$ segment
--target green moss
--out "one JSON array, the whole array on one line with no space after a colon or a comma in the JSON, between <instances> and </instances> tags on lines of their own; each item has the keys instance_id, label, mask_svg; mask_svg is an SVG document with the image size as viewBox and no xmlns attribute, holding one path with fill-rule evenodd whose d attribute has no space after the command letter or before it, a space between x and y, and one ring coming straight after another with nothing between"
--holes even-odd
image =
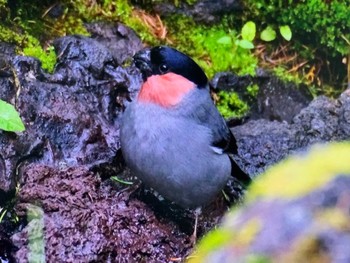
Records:
<instances>
[{"instance_id":1,"label":"green moss","mask_svg":"<svg viewBox=\"0 0 350 263\"><path fill-rule=\"evenodd\" d=\"M282 66L275 66L277 67L273 68L273 73L279 78L284 81L289 82L293 82L297 84L299 84L303 82L302 77L303 76L299 76L297 73L295 74L288 73L288 70Z\"/></svg>"},{"instance_id":2,"label":"green moss","mask_svg":"<svg viewBox=\"0 0 350 263\"><path fill-rule=\"evenodd\" d=\"M0 21L2 21L8 19L9 15L9 10L7 6L7 1L5 0L0 0Z\"/></svg>"},{"instance_id":3,"label":"green moss","mask_svg":"<svg viewBox=\"0 0 350 263\"><path fill-rule=\"evenodd\" d=\"M62 15L55 19L46 13L58 2L53 0L31 1L21 0L15 1L15 7L9 8L6 0L0 0L0 18L3 22L0 26L0 40L17 44L20 49L26 48L25 54L39 55L44 64L50 65L52 61L52 52L48 57L38 50L32 50L34 46L26 46L28 37L36 38L43 46L48 46L51 39L62 36L74 34L89 35L84 26L85 23L101 20L114 22L119 21L134 29L144 42L149 45L169 44L192 56L205 71L210 79L216 73L222 71L233 71L239 75L249 74L254 76L258 61L251 50L241 48L237 44L240 38L240 31L246 17L253 16L255 24L265 27L267 22L276 27L282 24L288 24L292 28L293 36L291 44L301 57L308 61L315 59L313 48L305 47L301 41L295 41L300 28L310 30L310 36L318 32L318 28L327 31L309 39L322 39L322 46L332 47L334 51L343 54L350 50L346 40L350 38L346 30L349 24L348 15L349 11L341 1L333 1L326 6L323 0L313 0L308 3L291 4L297 8L279 8L283 3L279 1L273 1L267 4L265 0L260 0L253 3L247 9L250 13L245 12L243 18L232 15L224 16L219 23L211 26L199 24L190 17L175 15L166 18L162 18L168 32L166 39L158 39L155 32L143 22L142 11L138 11L126 0L77 1L65 0L59 1L63 11ZM300 71L299 74L291 74L281 67L275 67L276 74L286 80L300 82L306 74ZM180 5L181 3L194 4L196 0L173 0L174 5ZM147 0L151 3L167 1ZM327 94L332 94L332 88L326 90ZM309 18L308 14L312 14L312 22ZM316 89L322 93L323 89ZM287 21L289 16L292 22ZM321 1L323 5L317 5ZM327 16L328 12L332 18ZM339 27L333 25L338 23ZM316 41L317 46L320 41Z\"/></svg>"},{"instance_id":4,"label":"green moss","mask_svg":"<svg viewBox=\"0 0 350 263\"><path fill-rule=\"evenodd\" d=\"M56 54L54 50L54 47L52 46L47 47L45 51L40 44L39 40L34 37L28 34L24 40L24 44L25 43L22 51L23 55L35 57L41 61L42 67L44 69L50 73L52 73L57 59Z\"/></svg>"},{"instance_id":5,"label":"green moss","mask_svg":"<svg viewBox=\"0 0 350 263\"><path fill-rule=\"evenodd\" d=\"M318 145L313 147L307 156L293 156L272 167L266 171L265 175L261 176L253 183L247 196L248 201L253 201L259 198L295 198L307 194L313 190L321 187L333 179L337 175L350 175L350 164L347 157L350 156L350 142L343 142L341 143L334 143L327 145ZM287 185L289 187L280 187Z\"/></svg>"},{"instance_id":6,"label":"green moss","mask_svg":"<svg viewBox=\"0 0 350 263\"><path fill-rule=\"evenodd\" d=\"M141 38L145 41L152 44L156 43L155 39L139 18L133 13L133 9L126 0L119 0L115 1L107 0L95 2L83 1L84 0L73 1L65 0L61 2L64 9L63 14L57 18L51 18L47 15L44 15L48 9L57 2L49 0L28 2L24 0L20 0L16 2L16 6L12 11L13 20L7 19L6 23L0 24L0 41L10 42L17 45L20 53L38 58L42 63L42 67L52 73L56 60L56 56L52 46L48 45L47 41L60 36L76 34L83 35L89 35L84 26L84 22L91 22L99 20L110 21L119 21L124 23L140 33ZM7 8L7 2L2 0L0 7ZM42 46L50 46L44 50Z\"/></svg>"},{"instance_id":7,"label":"green moss","mask_svg":"<svg viewBox=\"0 0 350 263\"><path fill-rule=\"evenodd\" d=\"M25 55L34 57L40 60L42 64L42 68L49 72L50 73L52 73L57 59L55 51L53 46L49 46L46 50L46 51L39 45L37 46L28 46L23 49L24 56Z\"/></svg>"},{"instance_id":8,"label":"green moss","mask_svg":"<svg viewBox=\"0 0 350 263\"><path fill-rule=\"evenodd\" d=\"M249 85L247 88L247 91L250 96L254 98L256 98L258 94L259 90L259 86L256 84L251 84L253 85Z\"/></svg>"},{"instance_id":9,"label":"green moss","mask_svg":"<svg viewBox=\"0 0 350 263\"><path fill-rule=\"evenodd\" d=\"M8 27L4 26L0 24L0 41L6 42L14 44L20 43L22 42L24 37L18 34Z\"/></svg>"},{"instance_id":10,"label":"green moss","mask_svg":"<svg viewBox=\"0 0 350 263\"><path fill-rule=\"evenodd\" d=\"M85 28L83 20L72 13L68 12L68 10L66 10L65 14L54 22L52 29L52 34L55 34L55 36L76 35L74 34L86 36L90 36L90 34Z\"/></svg>"},{"instance_id":11,"label":"green moss","mask_svg":"<svg viewBox=\"0 0 350 263\"><path fill-rule=\"evenodd\" d=\"M241 100L237 94L233 92L229 93L224 91L220 91L218 94L218 100L217 107L220 112L224 118L237 117L241 117L245 115L248 111L249 110L249 106L245 102Z\"/></svg>"},{"instance_id":12,"label":"green moss","mask_svg":"<svg viewBox=\"0 0 350 263\"><path fill-rule=\"evenodd\" d=\"M325 84L333 87L324 89L328 93L323 93L324 88L317 88L318 94L336 96L346 88L346 80L350 77L345 64L339 63L350 54L350 14L349 1L336 0L332 1L320 0L298 1L262 0L248 0L244 2L246 8L243 16L248 20L252 20L256 23L259 33L268 25L276 29L287 24L291 29L293 36L291 40L287 43L281 37L268 44L264 44L267 51L266 57L275 55L274 50L278 49L277 46L284 46L285 50L283 54L279 54L277 63L282 64L287 64L289 69L295 72L289 72L279 69L275 70L276 74L283 78L298 82L302 81L307 84L312 83L322 87ZM314 80L311 81L304 78L309 74L304 71L312 68L316 68ZM295 56L294 62L288 60L291 56ZM275 66L272 63L270 67Z\"/></svg>"},{"instance_id":13,"label":"green moss","mask_svg":"<svg viewBox=\"0 0 350 263\"><path fill-rule=\"evenodd\" d=\"M12 17L16 17L13 19L7 18L0 26L0 41L3 41L15 44L19 53L24 55L36 57L41 61L43 69L52 72L56 61L56 55L53 46L45 44L46 40L68 34L87 34L87 32L83 25L82 21L75 16L64 13L62 17L58 19L51 19L43 15L48 6L52 5L54 1L41 1L37 3L30 3L20 0L16 2L16 8L12 10ZM43 45L48 46L47 48L43 49ZM4 4L8 5L5 1Z\"/></svg>"},{"instance_id":14,"label":"green moss","mask_svg":"<svg viewBox=\"0 0 350 263\"><path fill-rule=\"evenodd\" d=\"M165 19L165 23L168 29L169 37L172 41L174 46L194 58L199 65L203 68L207 75L211 78L216 73L222 71L233 71L240 75L247 74L254 75L257 64L257 60L250 51L242 48L236 45L237 33L233 30L231 30L227 19L223 19L222 23L212 26L201 25L195 22L191 18L178 15L174 15Z\"/></svg>"},{"instance_id":15,"label":"green moss","mask_svg":"<svg viewBox=\"0 0 350 263\"><path fill-rule=\"evenodd\" d=\"M135 15L133 7L129 4L127 0L115 0L117 1L105 0L101 1L92 3L84 0L78 0L70 3L71 8L70 13L74 15L77 13L82 20L86 22L99 21L97 20L111 21L115 22L116 21L122 22L137 32L142 40L150 44L154 44L158 42L149 30L137 15Z\"/></svg>"},{"instance_id":16,"label":"green moss","mask_svg":"<svg viewBox=\"0 0 350 263\"><path fill-rule=\"evenodd\" d=\"M264 27L266 23L272 24L277 26L284 25L290 25L293 33L293 42L298 41L312 45L317 48L327 49L328 53L335 53L348 54L349 50L349 45L344 38L350 39L350 35L349 31L350 25L350 15L349 2L340 0L329 1L321 0L297 1L263 0L246 0L246 15L253 18L254 21L259 23Z\"/></svg>"}]
</instances>

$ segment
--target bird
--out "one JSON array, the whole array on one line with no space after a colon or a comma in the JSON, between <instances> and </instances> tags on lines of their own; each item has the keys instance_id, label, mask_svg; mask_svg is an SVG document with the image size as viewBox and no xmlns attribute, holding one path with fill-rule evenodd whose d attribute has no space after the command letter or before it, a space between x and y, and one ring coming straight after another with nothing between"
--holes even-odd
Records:
<instances>
[{"instance_id":1,"label":"bird","mask_svg":"<svg viewBox=\"0 0 350 263\"><path fill-rule=\"evenodd\" d=\"M237 145L236 140L223 118L218 111L210 95L208 78L199 65L187 55L169 46L157 46L139 51L133 58L136 67L141 71L143 82L139 92L130 104L126 107L121 120L120 136L121 150L126 163L133 173L147 186L153 189L166 199L184 208L196 209L204 206L214 199L224 187L231 175L244 185L250 184L251 179L239 166L231 156L231 154L237 154Z\"/></svg>"}]
</instances>

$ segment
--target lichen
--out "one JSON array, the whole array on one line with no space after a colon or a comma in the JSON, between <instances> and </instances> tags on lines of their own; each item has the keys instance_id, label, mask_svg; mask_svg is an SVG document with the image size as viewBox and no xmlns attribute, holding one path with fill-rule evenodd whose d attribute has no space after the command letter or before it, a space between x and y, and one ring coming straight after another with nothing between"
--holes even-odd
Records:
<instances>
[{"instance_id":1,"label":"lichen","mask_svg":"<svg viewBox=\"0 0 350 263\"><path fill-rule=\"evenodd\" d=\"M285 203L296 204L295 199L300 200L306 194L321 187L338 175L350 176L350 164L348 160L350 153L350 142L339 142L325 145L318 145L311 148L307 154L301 154L291 157L269 169L253 183L247 193L245 202L242 206L234 208L224 221L222 226L202 239L194 258L188 262L229 262L233 260L239 262L330 262L331 258L324 246L323 233L348 233L350 226L349 215L340 207L322 208L315 204L309 212L312 217L300 232L295 232L295 237L291 238L290 234L286 235L284 241L281 240L281 250L272 245L271 250L263 254L265 250L259 250L259 243L267 238L266 229L271 223L281 227L274 220L284 220L285 208L282 212L277 209L270 214L271 210L264 210L268 204ZM213 243L211 235L221 242ZM308 209L310 202L306 200ZM260 235L261 229L265 234ZM284 233L290 233L288 229Z\"/></svg>"},{"instance_id":2,"label":"lichen","mask_svg":"<svg viewBox=\"0 0 350 263\"><path fill-rule=\"evenodd\" d=\"M251 202L258 198L292 198L304 195L324 185L331 180L337 175L350 175L350 164L348 158L350 155L350 142L342 142L323 145L319 145L312 147L308 155L300 155L291 157L268 169L265 174L259 177L251 187L247 199Z\"/></svg>"},{"instance_id":3,"label":"lichen","mask_svg":"<svg viewBox=\"0 0 350 263\"><path fill-rule=\"evenodd\" d=\"M322 243L317 236L310 234L309 235L303 236L294 241L292 246L289 250L284 252L278 259L279 262L291 263L298 262L321 263L325 263L332 262L331 258L324 249Z\"/></svg>"},{"instance_id":4,"label":"lichen","mask_svg":"<svg viewBox=\"0 0 350 263\"><path fill-rule=\"evenodd\" d=\"M253 218L243 224L240 228L234 235L236 237L234 241L235 244L241 246L249 246L256 236L260 231L262 229L262 225L261 221L257 218Z\"/></svg>"},{"instance_id":5,"label":"lichen","mask_svg":"<svg viewBox=\"0 0 350 263\"><path fill-rule=\"evenodd\" d=\"M217 252L217 250L222 249L224 253L229 253L227 245L230 247L234 246L245 247L249 245L255 238L260 231L262 226L260 220L256 218L253 218L242 225L236 232L232 233L231 229L228 232L225 228L221 228L213 231L206 236L201 243L200 250L195 253L193 257L189 258L189 263L196 263L203 262L203 258L206 258L205 262L210 262L211 253L209 252L213 251ZM251 256L250 261L244 261L247 262L253 262L255 263L264 261L255 260L255 262ZM232 240L232 236L235 236L234 240ZM258 257L254 258L257 259Z\"/></svg>"},{"instance_id":6,"label":"lichen","mask_svg":"<svg viewBox=\"0 0 350 263\"><path fill-rule=\"evenodd\" d=\"M338 231L348 231L350 230L350 226L349 215L345 214L342 210L335 208L330 208L319 211L316 215L316 219L317 223L323 226L328 226Z\"/></svg>"}]
</instances>

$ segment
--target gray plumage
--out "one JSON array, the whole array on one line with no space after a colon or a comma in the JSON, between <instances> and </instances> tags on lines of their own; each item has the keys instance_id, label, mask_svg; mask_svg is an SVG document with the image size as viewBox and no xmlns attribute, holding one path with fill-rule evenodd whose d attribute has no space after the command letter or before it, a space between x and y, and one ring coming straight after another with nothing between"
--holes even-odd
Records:
<instances>
[{"instance_id":1,"label":"gray plumage","mask_svg":"<svg viewBox=\"0 0 350 263\"><path fill-rule=\"evenodd\" d=\"M172 48L164 46L160 46L138 52L134 57L135 64L140 70L145 82L138 97L127 108L122 118L120 138L123 155L127 164L139 179L166 198L186 208L193 208L202 206L210 202L222 189L231 174L241 183L247 185L251 179L237 164L234 160L229 158L228 153L237 153L236 141L211 99L208 87L208 80L202 69L188 56Z\"/></svg>"},{"instance_id":2,"label":"gray plumage","mask_svg":"<svg viewBox=\"0 0 350 263\"><path fill-rule=\"evenodd\" d=\"M213 142L217 141L226 136L229 131L224 121L212 101L208 90L193 88L182 100L178 105L170 108L165 108L155 104L134 101L128 106L123 115L120 136L123 155L127 164L137 177L164 197L186 208L198 207L208 203L217 195L224 186L231 173L231 163L227 154L212 146Z\"/></svg>"}]
</instances>

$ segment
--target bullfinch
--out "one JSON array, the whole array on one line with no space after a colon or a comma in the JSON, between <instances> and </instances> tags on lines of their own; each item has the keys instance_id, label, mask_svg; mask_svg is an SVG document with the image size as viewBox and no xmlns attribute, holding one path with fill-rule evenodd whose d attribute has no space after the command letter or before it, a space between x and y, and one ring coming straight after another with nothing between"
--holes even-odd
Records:
<instances>
[{"instance_id":1,"label":"bullfinch","mask_svg":"<svg viewBox=\"0 0 350 263\"><path fill-rule=\"evenodd\" d=\"M237 153L236 141L225 121L216 108L210 95L208 80L204 72L191 58L175 49L165 46L158 46L153 48L142 50L134 56L134 63L141 71L143 78L143 84L137 96L127 107L122 117L120 135L122 153L127 164L137 177L148 186L155 190L165 198L185 208L196 208L207 204L222 190L230 176L235 177L245 185L249 183L251 179L237 164L229 155Z\"/></svg>"}]
</instances>

